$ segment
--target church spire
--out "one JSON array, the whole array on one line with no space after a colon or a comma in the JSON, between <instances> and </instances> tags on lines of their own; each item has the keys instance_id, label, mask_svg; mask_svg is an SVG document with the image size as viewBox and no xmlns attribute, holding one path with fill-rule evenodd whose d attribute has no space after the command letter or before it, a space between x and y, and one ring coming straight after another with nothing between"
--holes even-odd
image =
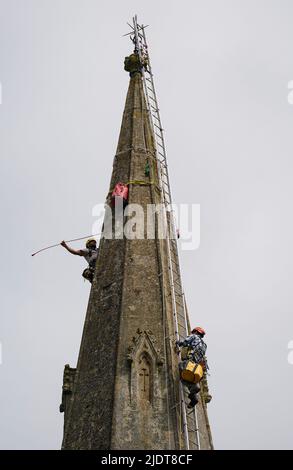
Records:
<instances>
[{"instance_id":1,"label":"church spire","mask_svg":"<svg viewBox=\"0 0 293 470\"><path fill-rule=\"evenodd\" d=\"M204 399L200 399L198 417L194 413L182 418L182 397L179 391L178 359L175 350L175 334L179 327L175 325L172 298L172 285L170 281L170 256L166 242L158 238L158 216L154 215L151 219L154 223L153 237L147 237L147 223L139 237L123 236L101 238L94 279L90 294L77 368L66 366L64 376L62 409L65 413L63 449L198 449L200 438L202 448L212 448ZM124 218L124 228L131 218L132 203L139 206L144 220L149 214L149 207L155 204L165 203L156 142L145 89L144 72L149 67L137 49L125 62L125 67L130 73L130 79L109 191L106 199L111 211L113 233L117 215L113 198L113 190L118 183L128 188L127 199L127 214ZM173 243L174 256L178 258L176 241Z\"/></svg>"}]
</instances>

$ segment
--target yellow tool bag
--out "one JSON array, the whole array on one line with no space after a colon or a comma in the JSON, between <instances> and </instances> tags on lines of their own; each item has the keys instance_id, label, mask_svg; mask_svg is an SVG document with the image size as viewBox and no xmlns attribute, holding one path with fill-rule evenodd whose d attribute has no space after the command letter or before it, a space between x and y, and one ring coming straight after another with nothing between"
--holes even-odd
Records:
<instances>
[{"instance_id":1,"label":"yellow tool bag","mask_svg":"<svg viewBox=\"0 0 293 470\"><path fill-rule=\"evenodd\" d=\"M188 382L193 383L197 383L202 379L203 375L203 369L202 365L194 363L195 362L189 361L188 361L185 367L181 372L181 379Z\"/></svg>"}]
</instances>

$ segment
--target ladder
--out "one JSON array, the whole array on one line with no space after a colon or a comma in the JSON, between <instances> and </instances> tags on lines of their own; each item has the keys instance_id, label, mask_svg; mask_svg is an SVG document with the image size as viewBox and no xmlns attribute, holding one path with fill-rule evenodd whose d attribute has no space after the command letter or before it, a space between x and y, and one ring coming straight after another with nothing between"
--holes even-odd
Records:
<instances>
[{"instance_id":1,"label":"ladder","mask_svg":"<svg viewBox=\"0 0 293 470\"><path fill-rule=\"evenodd\" d=\"M160 188L164 205L163 216L166 236L167 253L171 292L173 316L174 320L175 336L176 340L183 340L188 334L188 326L184 295L182 286L175 225L174 216L172 208L172 200L165 145L163 131L150 61L145 32L145 26L139 24L135 15L132 25L128 23L131 28L130 37L135 46L135 52L139 55L142 65L147 57L147 65L142 70L143 85L147 107L149 113L150 123L154 135ZM187 408L188 401L188 391L179 380L179 403L181 414L184 443L184 449L200 450L200 440L197 411L195 406L192 410ZM178 355L178 364L181 359Z\"/></svg>"}]
</instances>

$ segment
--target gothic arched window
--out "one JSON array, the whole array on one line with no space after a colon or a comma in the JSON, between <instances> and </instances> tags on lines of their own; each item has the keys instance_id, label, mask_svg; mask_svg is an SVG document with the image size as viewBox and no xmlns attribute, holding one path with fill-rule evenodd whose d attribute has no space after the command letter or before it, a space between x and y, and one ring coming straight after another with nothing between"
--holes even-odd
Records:
<instances>
[{"instance_id":1,"label":"gothic arched window","mask_svg":"<svg viewBox=\"0 0 293 470\"><path fill-rule=\"evenodd\" d=\"M138 393L140 400L151 402L151 369L150 362L145 354L142 354L142 355L139 360L138 367Z\"/></svg>"}]
</instances>

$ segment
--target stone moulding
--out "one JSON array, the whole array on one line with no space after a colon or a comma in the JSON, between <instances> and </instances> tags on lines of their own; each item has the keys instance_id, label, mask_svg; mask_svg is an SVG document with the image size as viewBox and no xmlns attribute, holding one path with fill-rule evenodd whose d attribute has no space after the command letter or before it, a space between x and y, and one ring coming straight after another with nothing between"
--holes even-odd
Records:
<instances>
[{"instance_id":1,"label":"stone moulding","mask_svg":"<svg viewBox=\"0 0 293 470\"><path fill-rule=\"evenodd\" d=\"M137 329L137 335L132 339L132 343L129 347L127 357L130 367L130 384L129 395L131 404L135 407L146 410L150 406L155 409L159 406L158 402L159 378L160 371L163 361L160 351L156 346L156 340L150 329L142 331L143 330Z\"/></svg>"},{"instance_id":2,"label":"stone moulding","mask_svg":"<svg viewBox=\"0 0 293 470\"><path fill-rule=\"evenodd\" d=\"M157 366L162 366L164 362L160 350L156 346L156 340L151 330L145 330L143 331L139 329L137 331L137 336L132 338L132 345L130 345L128 349L127 360L131 363L140 355L145 352L151 356L155 361Z\"/></svg>"}]
</instances>

